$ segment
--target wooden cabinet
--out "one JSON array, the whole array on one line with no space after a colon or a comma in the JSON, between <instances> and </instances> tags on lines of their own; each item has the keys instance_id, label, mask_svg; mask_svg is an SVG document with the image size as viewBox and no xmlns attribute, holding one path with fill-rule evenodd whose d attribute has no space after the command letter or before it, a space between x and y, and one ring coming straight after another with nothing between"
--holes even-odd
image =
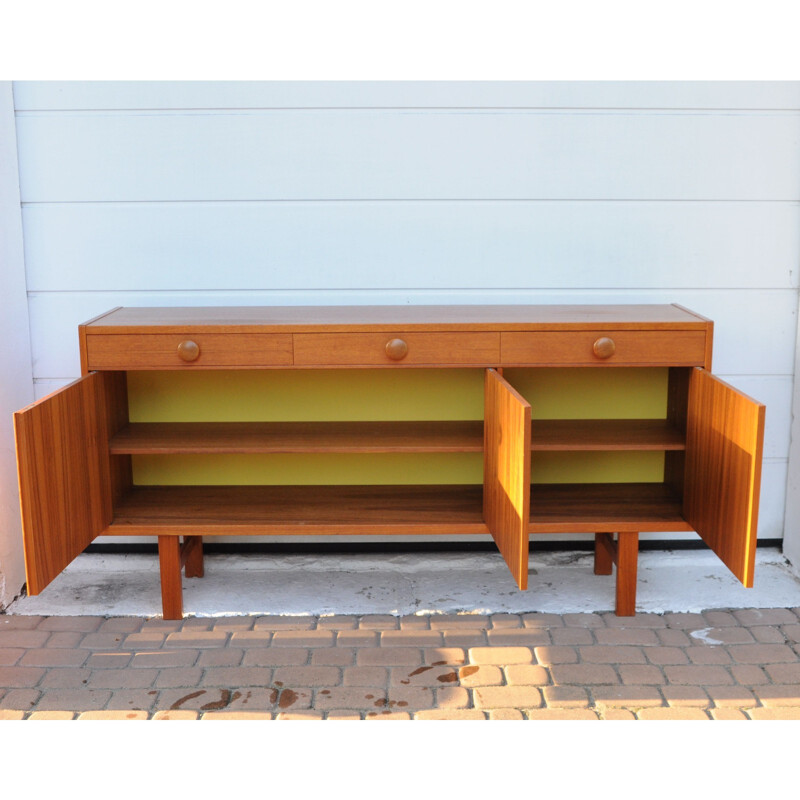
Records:
<instances>
[{"instance_id":1,"label":"wooden cabinet","mask_svg":"<svg viewBox=\"0 0 800 800\"><path fill-rule=\"evenodd\" d=\"M183 612L181 578L203 575L202 536L492 534L518 588L527 589L529 542L542 533L595 533L595 573L609 574L617 564L617 614L634 614L639 531L696 531L745 585L752 586L765 408L710 374L713 323L677 305L657 306L470 306L115 309L79 327L83 378L15 414L28 592L36 595L98 535L158 536L164 617L179 618ZM208 371L223 403L233 370L356 370L447 370L453 367L483 378L483 419L365 420L214 420L131 421L128 386L130 374L157 370L169 374ZM447 453L482 459L482 478L470 483L264 485L214 480L196 486L177 481L139 485L135 468L136 458L237 457L349 456L379 453L428 459ZM656 369L663 388L663 409L651 415L627 401L603 410L595 401L604 385L618 377L641 377ZM612 474L603 460L622 454L652 457L656 466L634 479ZM600 381L566 391L551 387L568 375ZM599 458L594 477L580 477L583 464ZM548 460L558 460L560 474L541 477ZM580 410L562 413L579 396ZM538 412L548 391L550 412Z\"/></svg>"}]
</instances>

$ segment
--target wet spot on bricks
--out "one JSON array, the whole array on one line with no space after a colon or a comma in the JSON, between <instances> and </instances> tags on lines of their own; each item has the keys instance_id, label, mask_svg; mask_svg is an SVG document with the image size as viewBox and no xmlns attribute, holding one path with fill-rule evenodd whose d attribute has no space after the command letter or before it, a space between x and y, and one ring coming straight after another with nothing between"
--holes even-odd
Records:
<instances>
[{"instance_id":1,"label":"wet spot on bricks","mask_svg":"<svg viewBox=\"0 0 800 800\"><path fill-rule=\"evenodd\" d=\"M280 697L278 703L279 707L283 709L287 708L296 702L298 698L298 694L290 689L283 689L280 694Z\"/></svg>"},{"instance_id":2,"label":"wet spot on bricks","mask_svg":"<svg viewBox=\"0 0 800 800\"><path fill-rule=\"evenodd\" d=\"M444 674L437 677L437 680L444 683L454 682L457 681L458 677L457 673L453 672L449 672Z\"/></svg>"},{"instance_id":3,"label":"wet spot on bricks","mask_svg":"<svg viewBox=\"0 0 800 800\"><path fill-rule=\"evenodd\" d=\"M179 709L182 705L190 700L200 696L206 693L205 690L201 690L188 694L176 701L170 706L170 710L174 710Z\"/></svg>"},{"instance_id":4,"label":"wet spot on bricks","mask_svg":"<svg viewBox=\"0 0 800 800\"><path fill-rule=\"evenodd\" d=\"M409 673L409 678L428 671L433 668L433 664L432 666L423 666L419 667L415 670Z\"/></svg>"},{"instance_id":5,"label":"wet spot on bricks","mask_svg":"<svg viewBox=\"0 0 800 800\"><path fill-rule=\"evenodd\" d=\"M480 667L476 665L471 666L467 666L460 669L460 676L463 678L468 677L473 674L477 672Z\"/></svg>"}]
</instances>

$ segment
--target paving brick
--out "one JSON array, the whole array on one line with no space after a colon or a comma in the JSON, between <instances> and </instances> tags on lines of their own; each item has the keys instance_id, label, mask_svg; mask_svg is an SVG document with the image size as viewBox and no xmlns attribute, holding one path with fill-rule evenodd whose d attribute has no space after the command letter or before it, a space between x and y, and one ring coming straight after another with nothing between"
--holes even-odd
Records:
<instances>
[{"instance_id":1,"label":"paving brick","mask_svg":"<svg viewBox=\"0 0 800 800\"><path fill-rule=\"evenodd\" d=\"M519 629L505 629L489 630L487 633L488 644L492 646L513 646L517 645L530 647L551 645L552 641L548 630L536 628L521 628Z\"/></svg>"},{"instance_id":2,"label":"paving brick","mask_svg":"<svg viewBox=\"0 0 800 800\"><path fill-rule=\"evenodd\" d=\"M658 685L665 684L666 680L660 668L652 665L626 664L618 665L618 671L623 684L630 685Z\"/></svg>"},{"instance_id":3,"label":"paving brick","mask_svg":"<svg viewBox=\"0 0 800 800\"><path fill-rule=\"evenodd\" d=\"M33 709L42 695L38 689L24 688L19 689L12 689L3 693L0 697L0 709L19 709L26 710Z\"/></svg>"},{"instance_id":4,"label":"paving brick","mask_svg":"<svg viewBox=\"0 0 800 800\"><path fill-rule=\"evenodd\" d=\"M707 693L703 687L699 686L694 686L673 685L659 687L667 703L671 706L687 706L706 707L710 705L711 701Z\"/></svg>"},{"instance_id":5,"label":"paving brick","mask_svg":"<svg viewBox=\"0 0 800 800\"><path fill-rule=\"evenodd\" d=\"M708 645L712 646L730 644L748 644L756 641L749 629L739 626L729 626L712 628L707 627L695 629L688 632L693 645Z\"/></svg>"},{"instance_id":6,"label":"paving brick","mask_svg":"<svg viewBox=\"0 0 800 800\"><path fill-rule=\"evenodd\" d=\"M430 616L430 628L433 630L448 630L450 631L463 628L474 629L484 629L490 626L490 618L486 615L468 614L438 614Z\"/></svg>"},{"instance_id":7,"label":"paving brick","mask_svg":"<svg viewBox=\"0 0 800 800\"><path fill-rule=\"evenodd\" d=\"M341 684L342 671L337 667L333 666L286 666L276 668L273 675L272 684L293 687L297 686L306 687L323 687Z\"/></svg>"},{"instance_id":8,"label":"paving brick","mask_svg":"<svg viewBox=\"0 0 800 800\"><path fill-rule=\"evenodd\" d=\"M113 652L109 653L103 652L94 652L88 651L88 658L85 661L85 666L90 669L124 668L130 664L132 657L131 652ZM83 651L85 656L87 651Z\"/></svg>"},{"instance_id":9,"label":"paving brick","mask_svg":"<svg viewBox=\"0 0 800 800\"><path fill-rule=\"evenodd\" d=\"M653 664L661 666L669 664L688 664L688 658L683 649L678 647L660 646L655 647L646 647L643 651L648 661Z\"/></svg>"},{"instance_id":10,"label":"paving brick","mask_svg":"<svg viewBox=\"0 0 800 800\"><path fill-rule=\"evenodd\" d=\"M793 624L797 623L797 618L789 609L783 608L774 608L772 609L738 609L733 612L734 616L741 624L754 626L763 625L770 625Z\"/></svg>"},{"instance_id":11,"label":"paving brick","mask_svg":"<svg viewBox=\"0 0 800 800\"><path fill-rule=\"evenodd\" d=\"M705 619L708 627L713 627L736 626L740 624L736 617L730 612L718 610L710 610L702 612Z\"/></svg>"},{"instance_id":12,"label":"paving brick","mask_svg":"<svg viewBox=\"0 0 800 800\"><path fill-rule=\"evenodd\" d=\"M490 615L490 625L492 629L511 628L523 627L523 623L521 615L508 613L499 613Z\"/></svg>"},{"instance_id":13,"label":"paving brick","mask_svg":"<svg viewBox=\"0 0 800 800\"><path fill-rule=\"evenodd\" d=\"M510 665L505 668L505 672L508 685L526 685L542 687L552 683L551 677L547 668L539 665Z\"/></svg>"},{"instance_id":14,"label":"paving brick","mask_svg":"<svg viewBox=\"0 0 800 800\"><path fill-rule=\"evenodd\" d=\"M381 631L399 629L399 622L398 618L391 615L364 615L359 620L359 628L379 630Z\"/></svg>"},{"instance_id":15,"label":"paving brick","mask_svg":"<svg viewBox=\"0 0 800 800\"><path fill-rule=\"evenodd\" d=\"M523 713L519 710L511 708L506 708L502 709L493 709L487 711L488 715L490 721L521 721L525 719Z\"/></svg>"},{"instance_id":16,"label":"paving brick","mask_svg":"<svg viewBox=\"0 0 800 800\"><path fill-rule=\"evenodd\" d=\"M685 648L684 651L692 664L703 665L723 665L731 663L731 657L728 650L724 647L720 646L706 646L694 646Z\"/></svg>"},{"instance_id":17,"label":"paving brick","mask_svg":"<svg viewBox=\"0 0 800 800\"><path fill-rule=\"evenodd\" d=\"M127 634L119 632L96 632L85 634L81 639L79 644L80 648L107 650L113 650L120 649L127 638Z\"/></svg>"},{"instance_id":18,"label":"paving brick","mask_svg":"<svg viewBox=\"0 0 800 800\"><path fill-rule=\"evenodd\" d=\"M440 648L425 648L422 653L424 663L437 666L444 665L461 665L466 663L467 656L464 648L450 647L442 647Z\"/></svg>"},{"instance_id":19,"label":"paving brick","mask_svg":"<svg viewBox=\"0 0 800 800\"><path fill-rule=\"evenodd\" d=\"M203 667L210 666L238 666L242 663L245 652L249 653L254 651L244 651L243 649L231 647L224 647L226 648L206 649L200 651L186 650L170 651L174 653L185 653L194 655L196 661L191 662Z\"/></svg>"},{"instance_id":20,"label":"paving brick","mask_svg":"<svg viewBox=\"0 0 800 800\"><path fill-rule=\"evenodd\" d=\"M43 693L36 704L36 711L57 710L65 710L78 712L101 709L105 707L112 694L110 690L90 689L52 689Z\"/></svg>"},{"instance_id":21,"label":"paving brick","mask_svg":"<svg viewBox=\"0 0 800 800\"><path fill-rule=\"evenodd\" d=\"M735 664L730 666L730 671L737 683L744 685L761 685L771 682L762 667L748 664L744 665L739 665Z\"/></svg>"},{"instance_id":22,"label":"paving brick","mask_svg":"<svg viewBox=\"0 0 800 800\"><path fill-rule=\"evenodd\" d=\"M168 634L164 643L165 648L190 648L197 649L223 646L227 642L229 633L222 631L191 630L175 632ZM232 644L235 637L245 637L251 632L241 632L232 635ZM240 639L235 642L237 646L243 646Z\"/></svg>"},{"instance_id":23,"label":"paving brick","mask_svg":"<svg viewBox=\"0 0 800 800\"><path fill-rule=\"evenodd\" d=\"M333 710L326 712L325 717L326 720L362 720L362 712L351 710Z\"/></svg>"},{"instance_id":24,"label":"paving brick","mask_svg":"<svg viewBox=\"0 0 800 800\"><path fill-rule=\"evenodd\" d=\"M356 651L356 663L360 666L415 666L422 663L422 651L418 648L387 647L383 648L364 648Z\"/></svg>"},{"instance_id":25,"label":"paving brick","mask_svg":"<svg viewBox=\"0 0 800 800\"><path fill-rule=\"evenodd\" d=\"M526 712L529 720L534 721L556 720L567 721L594 721L598 720L598 716L594 711L587 709L546 708L542 709L531 709Z\"/></svg>"},{"instance_id":26,"label":"paving brick","mask_svg":"<svg viewBox=\"0 0 800 800\"><path fill-rule=\"evenodd\" d=\"M312 708L313 690L309 688L274 687L243 687L225 694L223 690L215 690L221 694L215 708L211 708L207 702L203 708L205 710L216 710L243 711L295 711Z\"/></svg>"},{"instance_id":27,"label":"paving brick","mask_svg":"<svg viewBox=\"0 0 800 800\"><path fill-rule=\"evenodd\" d=\"M746 688L739 686L710 686L706 688L709 696L717 707L746 707L758 705L753 692Z\"/></svg>"},{"instance_id":28,"label":"paving brick","mask_svg":"<svg viewBox=\"0 0 800 800\"><path fill-rule=\"evenodd\" d=\"M297 647L265 647L245 650L241 664L245 667L259 667L300 666L307 664L309 659L309 649Z\"/></svg>"},{"instance_id":29,"label":"paving brick","mask_svg":"<svg viewBox=\"0 0 800 800\"><path fill-rule=\"evenodd\" d=\"M215 619L196 617L184 617L179 629L180 631L187 632L193 631L197 632L204 631L210 631L214 628Z\"/></svg>"},{"instance_id":30,"label":"paving brick","mask_svg":"<svg viewBox=\"0 0 800 800\"><path fill-rule=\"evenodd\" d=\"M468 708L472 705L469 691L466 688L455 686L454 687L436 688L435 695L434 707L442 709L464 709Z\"/></svg>"},{"instance_id":31,"label":"paving brick","mask_svg":"<svg viewBox=\"0 0 800 800\"><path fill-rule=\"evenodd\" d=\"M100 632L117 632L132 633L140 631L144 620L140 617L115 617L104 620L97 630Z\"/></svg>"},{"instance_id":32,"label":"paving brick","mask_svg":"<svg viewBox=\"0 0 800 800\"><path fill-rule=\"evenodd\" d=\"M549 629L553 645L558 646L583 645L590 645L594 643L594 638L591 629L587 628L563 627Z\"/></svg>"},{"instance_id":33,"label":"paving brick","mask_svg":"<svg viewBox=\"0 0 800 800\"><path fill-rule=\"evenodd\" d=\"M427 615L406 615L399 617L399 628L406 630L428 630L431 628L430 619Z\"/></svg>"},{"instance_id":34,"label":"paving brick","mask_svg":"<svg viewBox=\"0 0 800 800\"><path fill-rule=\"evenodd\" d=\"M534 662L534 656L532 651L529 647L497 646L493 647L475 647L469 649L468 656L470 663L481 665L495 665L504 666L514 664L529 664Z\"/></svg>"},{"instance_id":35,"label":"paving brick","mask_svg":"<svg viewBox=\"0 0 800 800\"><path fill-rule=\"evenodd\" d=\"M709 720L709 715L702 710L693 708L679 707L668 707L666 708L647 708L643 709L637 713L637 719L642 720L674 720L676 721Z\"/></svg>"},{"instance_id":36,"label":"paving brick","mask_svg":"<svg viewBox=\"0 0 800 800\"><path fill-rule=\"evenodd\" d=\"M522 623L525 627L534 628L542 628L551 629L565 626L565 620L561 615L549 613L535 612L521 615ZM592 615L588 615L592 618L584 621L591 627L594 623ZM569 615L574 620L578 619L578 615ZM602 621L598 617L597 624L603 625ZM580 627L586 627L583 623Z\"/></svg>"},{"instance_id":37,"label":"paving brick","mask_svg":"<svg viewBox=\"0 0 800 800\"><path fill-rule=\"evenodd\" d=\"M457 647L466 648L483 646L487 644L487 635L485 631L473 630L465 630L461 631L443 631L443 644L448 647Z\"/></svg>"},{"instance_id":38,"label":"paving brick","mask_svg":"<svg viewBox=\"0 0 800 800\"><path fill-rule=\"evenodd\" d=\"M502 685L504 681L503 673L500 667L485 665L481 666L475 665L461 666L458 671L459 675L459 682L462 686L469 687L481 686Z\"/></svg>"},{"instance_id":39,"label":"paving brick","mask_svg":"<svg viewBox=\"0 0 800 800\"><path fill-rule=\"evenodd\" d=\"M405 687L391 686L387 692L386 708L392 710L414 712L418 710L433 708L436 706L435 697L433 689L428 687Z\"/></svg>"},{"instance_id":40,"label":"paving brick","mask_svg":"<svg viewBox=\"0 0 800 800\"><path fill-rule=\"evenodd\" d=\"M13 666L9 667L0 667L0 686L7 688L24 687L32 687L38 684L41 679L45 676L46 670L39 667L32 667Z\"/></svg>"},{"instance_id":41,"label":"paving brick","mask_svg":"<svg viewBox=\"0 0 800 800\"><path fill-rule=\"evenodd\" d=\"M665 629L657 629L655 632L661 646L682 647L690 646L692 642L686 632L678 629L667 628Z\"/></svg>"},{"instance_id":42,"label":"paving brick","mask_svg":"<svg viewBox=\"0 0 800 800\"><path fill-rule=\"evenodd\" d=\"M791 648L784 644L754 644L752 645L740 645L730 646L728 650L735 661L739 663L762 664L776 664L780 662L797 662L797 656Z\"/></svg>"},{"instance_id":43,"label":"paving brick","mask_svg":"<svg viewBox=\"0 0 800 800\"><path fill-rule=\"evenodd\" d=\"M381 632L380 643L382 647L433 647L442 646L443 640L441 632L432 630L428 631L422 630L386 630Z\"/></svg>"},{"instance_id":44,"label":"paving brick","mask_svg":"<svg viewBox=\"0 0 800 800\"><path fill-rule=\"evenodd\" d=\"M317 628L317 622L316 617L310 616L294 616L272 615L258 616L254 621L253 629L257 631L276 631L281 630L285 631L292 630L296 631L305 630L311 630Z\"/></svg>"},{"instance_id":45,"label":"paving brick","mask_svg":"<svg viewBox=\"0 0 800 800\"><path fill-rule=\"evenodd\" d=\"M561 615L562 625L585 628L605 628L605 622L603 616L597 614L587 613L582 614L567 614Z\"/></svg>"},{"instance_id":46,"label":"paving brick","mask_svg":"<svg viewBox=\"0 0 800 800\"><path fill-rule=\"evenodd\" d=\"M350 666L343 669L342 685L347 686L363 686L382 687L387 685L388 679L388 671L385 667L367 666Z\"/></svg>"},{"instance_id":47,"label":"paving brick","mask_svg":"<svg viewBox=\"0 0 800 800\"><path fill-rule=\"evenodd\" d=\"M738 709L726 708L713 708L709 710L712 719L720 721L738 721L747 720L748 718L744 712Z\"/></svg>"},{"instance_id":48,"label":"paving brick","mask_svg":"<svg viewBox=\"0 0 800 800\"><path fill-rule=\"evenodd\" d=\"M370 630L358 629L354 630L337 631L336 635L335 644L338 647L362 647L377 646L379 642L379 632Z\"/></svg>"},{"instance_id":49,"label":"paving brick","mask_svg":"<svg viewBox=\"0 0 800 800\"><path fill-rule=\"evenodd\" d=\"M43 647L50 636L50 632L44 630L12 629L0 629L0 649L11 648L34 648Z\"/></svg>"},{"instance_id":50,"label":"paving brick","mask_svg":"<svg viewBox=\"0 0 800 800\"><path fill-rule=\"evenodd\" d=\"M141 632L159 632L165 635L168 633L181 630L183 624L183 620L166 620L159 618L152 618L143 620Z\"/></svg>"},{"instance_id":51,"label":"paving brick","mask_svg":"<svg viewBox=\"0 0 800 800\"><path fill-rule=\"evenodd\" d=\"M116 669L106 669L92 672L87 684L92 688L101 689L125 689L146 688L152 686L158 673L157 669L140 669L136 670Z\"/></svg>"},{"instance_id":52,"label":"paving brick","mask_svg":"<svg viewBox=\"0 0 800 800\"><path fill-rule=\"evenodd\" d=\"M316 648L310 651L311 655L310 662L312 665L323 666L348 666L354 664L356 650L352 648L334 647L336 648Z\"/></svg>"},{"instance_id":53,"label":"paving brick","mask_svg":"<svg viewBox=\"0 0 800 800\"><path fill-rule=\"evenodd\" d=\"M800 662L789 663L791 664L782 663L765 665L764 669L774 683L783 684L800 684Z\"/></svg>"},{"instance_id":54,"label":"paving brick","mask_svg":"<svg viewBox=\"0 0 800 800\"><path fill-rule=\"evenodd\" d=\"M729 685L733 683L733 679L726 669L717 665L668 665L663 668L668 681L674 684L688 684L700 686L721 685Z\"/></svg>"},{"instance_id":55,"label":"paving brick","mask_svg":"<svg viewBox=\"0 0 800 800\"><path fill-rule=\"evenodd\" d=\"M627 709L609 708L604 708L600 713L600 719L608 721L634 721L636 718L633 712Z\"/></svg>"},{"instance_id":56,"label":"paving brick","mask_svg":"<svg viewBox=\"0 0 800 800\"><path fill-rule=\"evenodd\" d=\"M419 711L414 714L414 719L421 720L441 720L464 721L471 721L486 720L484 712L478 709L429 709Z\"/></svg>"},{"instance_id":57,"label":"paving brick","mask_svg":"<svg viewBox=\"0 0 800 800\"><path fill-rule=\"evenodd\" d=\"M649 706L663 706L663 699L657 688L653 686L635 686L631 685L619 686L604 685L593 687L591 691L596 706L615 706L633 708L637 708Z\"/></svg>"},{"instance_id":58,"label":"paving brick","mask_svg":"<svg viewBox=\"0 0 800 800\"><path fill-rule=\"evenodd\" d=\"M781 629L775 626L756 626L748 629L757 642L768 644L783 644L786 639Z\"/></svg>"},{"instance_id":59,"label":"paving brick","mask_svg":"<svg viewBox=\"0 0 800 800\"><path fill-rule=\"evenodd\" d=\"M85 634L81 632L65 631L51 633L44 646L47 648L75 648L80 646Z\"/></svg>"},{"instance_id":60,"label":"paving brick","mask_svg":"<svg viewBox=\"0 0 800 800\"><path fill-rule=\"evenodd\" d=\"M209 711L203 713L200 718L201 720L218 721L242 721L273 720L273 714L269 712L243 711Z\"/></svg>"},{"instance_id":61,"label":"paving brick","mask_svg":"<svg viewBox=\"0 0 800 800\"><path fill-rule=\"evenodd\" d=\"M646 663L645 655L640 647L623 646L606 646L599 645L591 647L579 647L578 652L581 660L588 663L613 663L642 664Z\"/></svg>"},{"instance_id":62,"label":"paving brick","mask_svg":"<svg viewBox=\"0 0 800 800\"><path fill-rule=\"evenodd\" d=\"M127 635L121 645L122 649L141 650L139 649L150 650L162 647L166 639L167 634L163 632L155 630L144 630L137 633Z\"/></svg>"},{"instance_id":63,"label":"paving brick","mask_svg":"<svg viewBox=\"0 0 800 800\"><path fill-rule=\"evenodd\" d=\"M198 658L200 651L188 649L182 650L161 650L137 652L133 654L130 664L131 668L155 668L178 667L186 667L194 665ZM102 654L93 654L93 658ZM87 666L94 666L90 661Z\"/></svg>"},{"instance_id":64,"label":"paving brick","mask_svg":"<svg viewBox=\"0 0 800 800\"><path fill-rule=\"evenodd\" d=\"M192 687L196 686L200 683L203 673L202 667L172 667L171 668L161 669L153 685L157 688L188 687Z\"/></svg>"},{"instance_id":65,"label":"paving brick","mask_svg":"<svg viewBox=\"0 0 800 800\"><path fill-rule=\"evenodd\" d=\"M244 616L242 617L230 617L214 620L211 630L218 632L223 632L230 633L248 631L253 629L255 621L253 617Z\"/></svg>"},{"instance_id":66,"label":"paving brick","mask_svg":"<svg viewBox=\"0 0 800 800\"><path fill-rule=\"evenodd\" d=\"M578 663L578 652L576 648L563 646L546 646L534 648L535 657L535 661L541 664L546 665L574 663Z\"/></svg>"},{"instance_id":67,"label":"paving brick","mask_svg":"<svg viewBox=\"0 0 800 800\"><path fill-rule=\"evenodd\" d=\"M88 668L53 668L45 672L39 684L40 688L45 689L57 688L62 689L79 689L86 686L92 673Z\"/></svg>"},{"instance_id":68,"label":"paving brick","mask_svg":"<svg viewBox=\"0 0 800 800\"><path fill-rule=\"evenodd\" d=\"M664 614L664 620L667 626L671 628L677 628L681 629L692 628L701 628L706 625L706 621L703 615L699 613L692 613L682 612L680 613L670 613Z\"/></svg>"},{"instance_id":69,"label":"paving brick","mask_svg":"<svg viewBox=\"0 0 800 800\"><path fill-rule=\"evenodd\" d=\"M663 615L654 613L638 613L634 616L617 616L615 613L611 612L602 615L606 626L610 628L622 628L626 629L645 628L655 629L667 627L667 622Z\"/></svg>"},{"instance_id":70,"label":"paving brick","mask_svg":"<svg viewBox=\"0 0 800 800\"><path fill-rule=\"evenodd\" d=\"M385 708L388 701L387 691L383 689L362 687L330 687L326 689L318 690L315 695L314 707L319 710L331 710L344 708L363 711L367 710L372 711Z\"/></svg>"},{"instance_id":71,"label":"paving brick","mask_svg":"<svg viewBox=\"0 0 800 800\"><path fill-rule=\"evenodd\" d=\"M752 720L800 720L800 707L770 707L768 708L758 708L748 709L746 712Z\"/></svg>"},{"instance_id":72,"label":"paving brick","mask_svg":"<svg viewBox=\"0 0 800 800\"><path fill-rule=\"evenodd\" d=\"M324 719L324 715L320 712L308 710L301 711L279 712L276 717L276 721L320 721Z\"/></svg>"},{"instance_id":73,"label":"paving brick","mask_svg":"<svg viewBox=\"0 0 800 800\"><path fill-rule=\"evenodd\" d=\"M411 715L407 712L394 712L387 710L378 712L374 711L368 712L365 716L365 720L403 721L411 719Z\"/></svg>"},{"instance_id":74,"label":"paving brick","mask_svg":"<svg viewBox=\"0 0 800 800\"><path fill-rule=\"evenodd\" d=\"M89 655L89 651L78 649L61 649L36 648L27 650L19 662L20 667L78 667L84 663Z\"/></svg>"},{"instance_id":75,"label":"paving brick","mask_svg":"<svg viewBox=\"0 0 800 800\"><path fill-rule=\"evenodd\" d=\"M2 615L0 618L0 631L7 630L21 630L25 629L29 630L35 628L46 618L38 615Z\"/></svg>"},{"instance_id":76,"label":"paving brick","mask_svg":"<svg viewBox=\"0 0 800 800\"><path fill-rule=\"evenodd\" d=\"M590 706L590 701L588 693L586 689L582 687L572 686L544 686L542 690L546 705L553 708L584 708Z\"/></svg>"},{"instance_id":77,"label":"paving brick","mask_svg":"<svg viewBox=\"0 0 800 800\"><path fill-rule=\"evenodd\" d=\"M662 643L653 629L647 628L598 628L593 631L599 645L658 645Z\"/></svg>"},{"instance_id":78,"label":"paving brick","mask_svg":"<svg viewBox=\"0 0 800 800\"><path fill-rule=\"evenodd\" d=\"M158 690L154 689L124 689L113 691L111 696L105 708L112 710L141 710L152 711L156 706L156 701L158 694Z\"/></svg>"},{"instance_id":79,"label":"paving brick","mask_svg":"<svg viewBox=\"0 0 800 800\"><path fill-rule=\"evenodd\" d=\"M585 685L616 684L620 682L618 674L611 666L602 664L558 664L550 667L554 683L558 685Z\"/></svg>"},{"instance_id":80,"label":"paving brick","mask_svg":"<svg viewBox=\"0 0 800 800\"><path fill-rule=\"evenodd\" d=\"M147 720L149 716L148 712L143 710L100 710L98 711L87 711L78 715L78 720L111 720L115 721L128 720Z\"/></svg>"},{"instance_id":81,"label":"paving brick","mask_svg":"<svg viewBox=\"0 0 800 800\"><path fill-rule=\"evenodd\" d=\"M203 687L244 687L248 686L261 687L271 686L273 682L273 670L265 667L243 667L210 667L205 670L202 680Z\"/></svg>"},{"instance_id":82,"label":"paving brick","mask_svg":"<svg viewBox=\"0 0 800 800\"><path fill-rule=\"evenodd\" d=\"M440 686L456 683L458 679L458 668L451 666L441 666L423 665L415 668L403 667L393 667L390 676L390 686L406 685L413 686Z\"/></svg>"},{"instance_id":83,"label":"paving brick","mask_svg":"<svg viewBox=\"0 0 800 800\"><path fill-rule=\"evenodd\" d=\"M184 720L182 721L196 720L199 718L199 714L195 711L183 710L162 710L155 713L152 718L154 720Z\"/></svg>"},{"instance_id":84,"label":"paving brick","mask_svg":"<svg viewBox=\"0 0 800 800\"><path fill-rule=\"evenodd\" d=\"M317 622L317 628L321 629L344 630L351 630L358 627L358 617L354 615L330 615L320 617Z\"/></svg>"},{"instance_id":85,"label":"paving brick","mask_svg":"<svg viewBox=\"0 0 800 800\"><path fill-rule=\"evenodd\" d=\"M280 630L273 633L272 647L329 647L334 645L335 641L335 635L333 631L325 630Z\"/></svg>"},{"instance_id":86,"label":"paving brick","mask_svg":"<svg viewBox=\"0 0 800 800\"><path fill-rule=\"evenodd\" d=\"M515 708L519 709L538 708L543 705L542 693L539 688L526 686L502 686L498 687L480 687L472 690L475 708L483 709Z\"/></svg>"},{"instance_id":87,"label":"paving brick","mask_svg":"<svg viewBox=\"0 0 800 800\"><path fill-rule=\"evenodd\" d=\"M39 631L66 631L93 632L98 630L102 624L106 621L104 617L96 616L51 616L43 618L38 627Z\"/></svg>"},{"instance_id":88,"label":"paving brick","mask_svg":"<svg viewBox=\"0 0 800 800\"><path fill-rule=\"evenodd\" d=\"M2 648L0 651L0 666L12 666L16 664L27 651L23 648Z\"/></svg>"},{"instance_id":89,"label":"paving brick","mask_svg":"<svg viewBox=\"0 0 800 800\"><path fill-rule=\"evenodd\" d=\"M53 711L44 711L32 712L27 718L28 720L35 721L54 721L75 720L75 712L67 711ZM87 714L98 712L86 712Z\"/></svg>"}]
</instances>

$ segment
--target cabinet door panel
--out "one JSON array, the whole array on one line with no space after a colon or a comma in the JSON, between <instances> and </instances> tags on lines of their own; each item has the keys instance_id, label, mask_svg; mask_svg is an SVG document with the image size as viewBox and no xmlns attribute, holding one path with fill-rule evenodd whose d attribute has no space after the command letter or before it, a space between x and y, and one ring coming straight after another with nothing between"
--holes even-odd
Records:
<instances>
[{"instance_id":1,"label":"cabinet door panel","mask_svg":"<svg viewBox=\"0 0 800 800\"><path fill-rule=\"evenodd\" d=\"M106 389L110 378L102 373L92 373L13 415L14 417L28 594L35 595L42 591L111 521L111 483L108 458L108 426L106 408Z\"/></svg>"},{"instance_id":2,"label":"cabinet door panel","mask_svg":"<svg viewBox=\"0 0 800 800\"><path fill-rule=\"evenodd\" d=\"M745 586L752 587L753 581L762 459L765 407L702 369L694 369L690 376L688 409L684 500L684 515L687 521Z\"/></svg>"},{"instance_id":3,"label":"cabinet door panel","mask_svg":"<svg viewBox=\"0 0 800 800\"><path fill-rule=\"evenodd\" d=\"M523 590L527 588L528 565L528 529L530 513L530 454L531 406L494 370L488 369L485 378L484 462L484 488L483 509L484 519L519 588Z\"/></svg>"}]
</instances>

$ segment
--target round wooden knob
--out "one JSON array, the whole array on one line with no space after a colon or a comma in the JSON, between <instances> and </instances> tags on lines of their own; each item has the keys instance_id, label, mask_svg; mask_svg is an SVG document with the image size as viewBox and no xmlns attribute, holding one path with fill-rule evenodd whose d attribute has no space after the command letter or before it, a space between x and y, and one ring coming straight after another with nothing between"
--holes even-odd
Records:
<instances>
[{"instance_id":1,"label":"round wooden knob","mask_svg":"<svg viewBox=\"0 0 800 800\"><path fill-rule=\"evenodd\" d=\"M404 340L397 338L399 339L392 339L387 342L385 349L387 355L390 359L398 361L403 359L408 354L408 345Z\"/></svg>"},{"instance_id":2,"label":"round wooden knob","mask_svg":"<svg viewBox=\"0 0 800 800\"><path fill-rule=\"evenodd\" d=\"M616 345L612 338L602 337L596 340L593 345L593 351L596 357L603 359L609 358L615 353Z\"/></svg>"},{"instance_id":3,"label":"round wooden knob","mask_svg":"<svg viewBox=\"0 0 800 800\"><path fill-rule=\"evenodd\" d=\"M200 356L200 347L195 341L187 340L180 343L177 348L178 356L183 360L187 362L195 361Z\"/></svg>"}]
</instances>

